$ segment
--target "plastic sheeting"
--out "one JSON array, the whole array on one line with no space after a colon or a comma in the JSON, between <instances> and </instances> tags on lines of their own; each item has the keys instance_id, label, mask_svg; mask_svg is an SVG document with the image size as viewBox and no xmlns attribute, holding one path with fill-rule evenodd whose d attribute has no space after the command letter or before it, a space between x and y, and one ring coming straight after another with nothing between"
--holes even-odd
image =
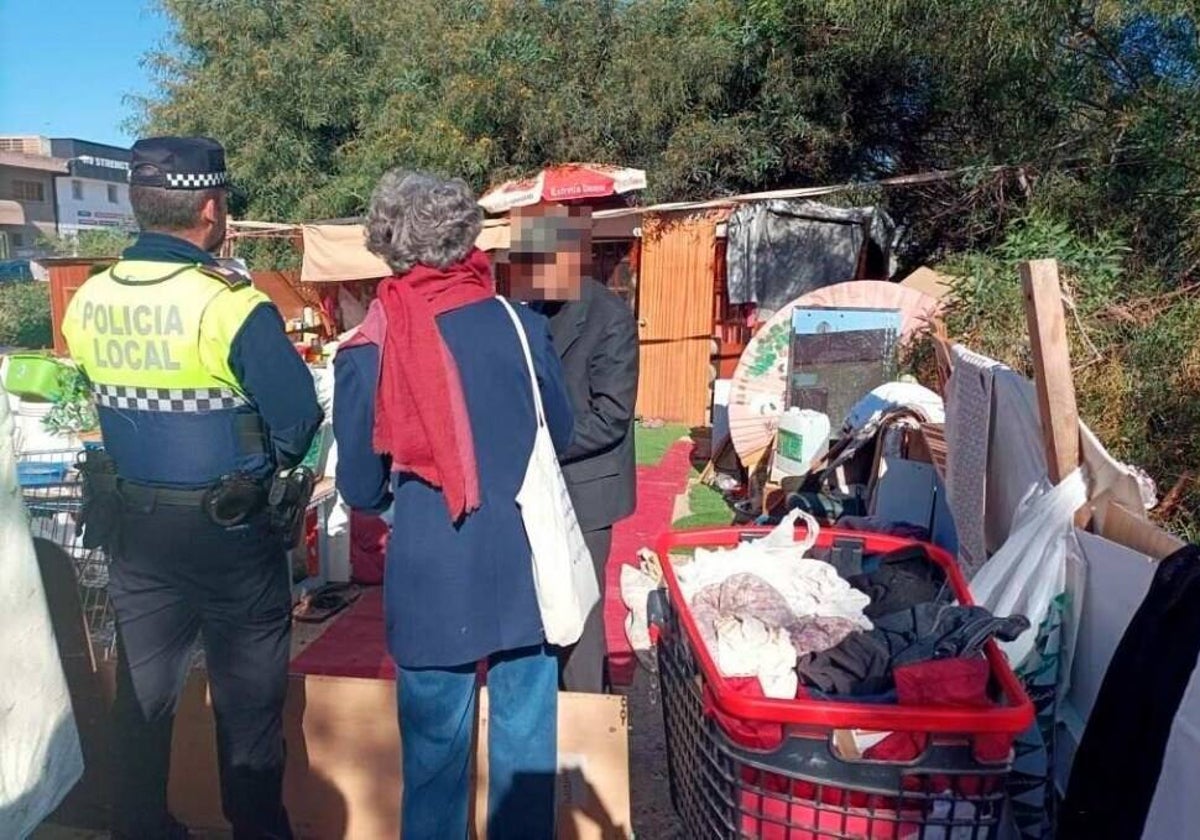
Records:
<instances>
[{"instance_id":1,"label":"plastic sheeting","mask_svg":"<svg viewBox=\"0 0 1200 840\"><path fill-rule=\"evenodd\" d=\"M756 303L761 310L775 312L802 294L817 288L860 278L864 248L870 247L876 256L873 276L891 275L890 252L894 228L889 216L877 208L842 209L811 201L769 200L742 205L734 212L727 223L727 287L730 304Z\"/></svg>"},{"instance_id":2,"label":"plastic sheeting","mask_svg":"<svg viewBox=\"0 0 1200 840\"><path fill-rule=\"evenodd\" d=\"M998 550L1011 533L1018 507L1046 481L1047 472L1036 392L1031 381L1006 366L958 345L952 348L954 370L946 389L947 489L959 539L960 563L970 579L992 553ZM1153 484L1138 470L1113 460L1086 425L1080 422L1081 458L1085 466L1089 500L1107 496L1132 512L1152 507L1155 502Z\"/></svg>"},{"instance_id":3,"label":"plastic sheeting","mask_svg":"<svg viewBox=\"0 0 1200 840\"><path fill-rule=\"evenodd\" d=\"M25 838L54 810L83 774L83 760L80 742L18 482L13 434L14 426L6 394L0 401L0 676L0 811L0 838Z\"/></svg>"}]
</instances>

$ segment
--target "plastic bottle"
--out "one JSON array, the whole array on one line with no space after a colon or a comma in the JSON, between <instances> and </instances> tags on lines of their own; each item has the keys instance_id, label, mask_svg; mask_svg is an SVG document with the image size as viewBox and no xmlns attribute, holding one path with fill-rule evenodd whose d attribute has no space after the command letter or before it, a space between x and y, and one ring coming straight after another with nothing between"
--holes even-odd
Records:
<instances>
[{"instance_id":1,"label":"plastic bottle","mask_svg":"<svg viewBox=\"0 0 1200 840\"><path fill-rule=\"evenodd\" d=\"M774 462L774 472L780 476L795 476L807 473L810 463L828 442L831 429L829 418L825 414L812 410L791 408L781 416L778 427L778 439Z\"/></svg>"}]
</instances>

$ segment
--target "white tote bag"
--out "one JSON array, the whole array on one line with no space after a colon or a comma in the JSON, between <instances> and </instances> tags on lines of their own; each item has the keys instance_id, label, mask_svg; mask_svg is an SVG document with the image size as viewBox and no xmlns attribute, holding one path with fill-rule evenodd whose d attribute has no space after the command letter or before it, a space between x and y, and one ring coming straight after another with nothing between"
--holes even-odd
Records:
<instances>
[{"instance_id":1,"label":"white tote bag","mask_svg":"<svg viewBox=\"0 0 1200 840\"><path fill-rule=\"evenodd\" d=\"M531 381L537 425L534 443L524 480L516 498L531 547L533 576L546 642L559 646L572 645L580 640L587 617L600 601L600 594L592 561L578 522L547 425L538 382L526 333L516 313L508 301L500 298L516 329L523 351Z\"/></svg>"}]
</instances>

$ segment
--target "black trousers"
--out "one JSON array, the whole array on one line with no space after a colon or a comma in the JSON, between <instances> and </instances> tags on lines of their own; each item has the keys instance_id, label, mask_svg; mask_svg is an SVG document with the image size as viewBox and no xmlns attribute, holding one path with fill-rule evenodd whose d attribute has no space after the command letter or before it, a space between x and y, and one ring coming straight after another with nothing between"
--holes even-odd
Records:
<instances>
[{"instance_id":1,"label":"black trousers","mask_svg":"<svg viewBox=\"0 0 1200 840\"><path fill-rule=\"evenodd\" d=\"M166 807L173 721L197 636L202 639L215 714L223 811L238 840L292 837L282 798L284 759L282 716L290 652L290 582L283 548L262 519L230 530L214 526L199 509L161 507L151 512L125 513L110 572L109 592L117 617L119 652L115 713L113 834L146 840L172 836L172 822Z\"/></svg>"},{"instance_id":2,"label":"black trousers","mask_svg":"<svg viewBox=\"0 0 1200 840\"><path fill-rule=\"evenodd\" d=\"M606 564L611 551L612 527L584 532L583 536L591 555L600 587L601 600L588 617L580 641L572 647L563 650L560 656L561 668L561 684L565 691L588 693L604 693L606 680L605 667L607 652L603 616Z\"/></svg>"}]
</instances>

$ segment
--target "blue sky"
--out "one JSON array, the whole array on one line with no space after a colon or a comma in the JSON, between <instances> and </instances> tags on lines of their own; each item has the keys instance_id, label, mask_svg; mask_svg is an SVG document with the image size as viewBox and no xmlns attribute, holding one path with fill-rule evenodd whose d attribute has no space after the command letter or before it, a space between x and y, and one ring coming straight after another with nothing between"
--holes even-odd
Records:
<instances>
[{"instance_id":1,"label":"blue sky","mask_svg":"<svg viewBox=\"0 0 1200 840\"><path fill-rule=\"evenodd\" d=\"M140 65L144 54L168 42L168 22L152 0L0 0L0 134L37 134L53 137L70 137L125 146L132 142L120 124L133 114L133 106L123 101L126 95L148 93L152 88L150 72Z\"/></svg>"}]
</instances>

